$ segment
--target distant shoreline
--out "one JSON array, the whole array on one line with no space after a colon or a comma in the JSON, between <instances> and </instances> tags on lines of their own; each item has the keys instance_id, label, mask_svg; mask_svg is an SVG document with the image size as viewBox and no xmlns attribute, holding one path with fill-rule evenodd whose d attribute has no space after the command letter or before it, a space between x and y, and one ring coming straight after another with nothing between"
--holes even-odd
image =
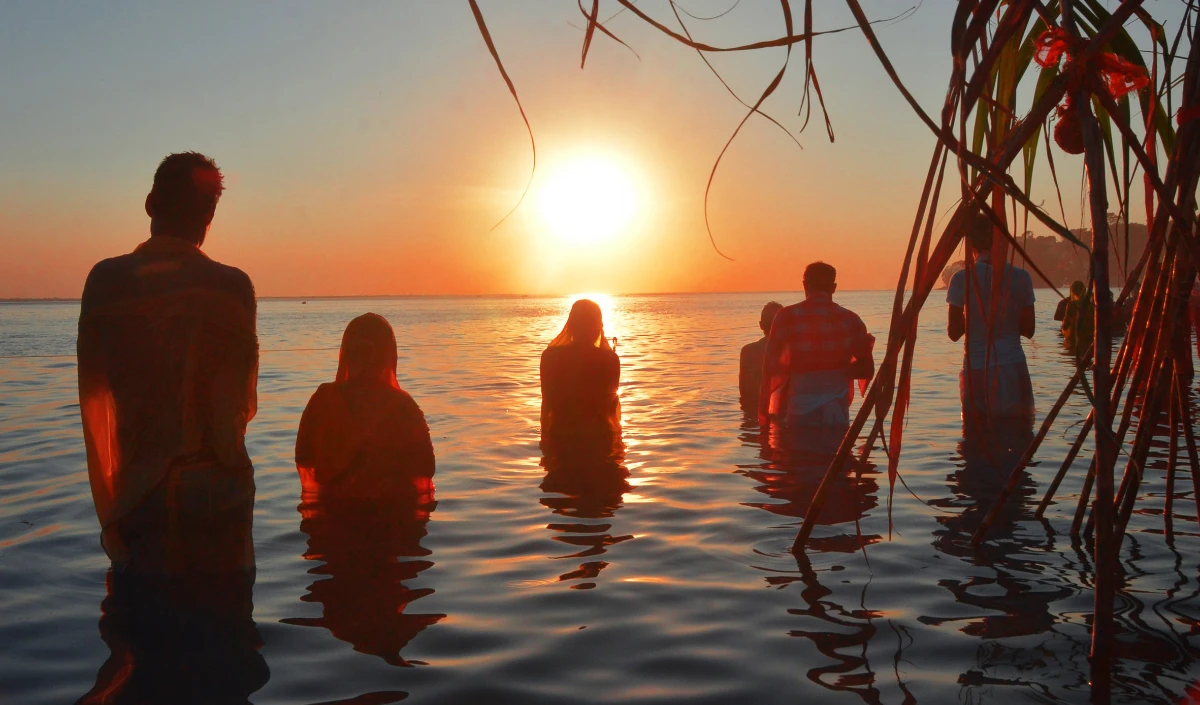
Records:
<instances>
[{"instance_id":1,"label":"distant shoreline","mask_svg":"<svg viewBox=\"0 0 1200 705\"><path fill-rule=\"evenodd\" d=\"M366 300L415 299L516 299L539 298L559 298L577 294L389 294L385 295L335 295L313 296L260 296L257 301L311 301L360 299ZM666 296L746 295L761 295L765 296L784 295L802 295L802 290L784 291L670 292L647 292L612 294L610 296L637 297ZM81 298L58 297L18 298L0 298L0 304L63 303L79 303ZM891 287L878 289L851 289L839 290L839 293L858 293L882 291L895 292ZM1033 288L1051 290L1047 285ZM936 287L934 291L943 291L946 287Z\"/></svg>"}]
</instances>

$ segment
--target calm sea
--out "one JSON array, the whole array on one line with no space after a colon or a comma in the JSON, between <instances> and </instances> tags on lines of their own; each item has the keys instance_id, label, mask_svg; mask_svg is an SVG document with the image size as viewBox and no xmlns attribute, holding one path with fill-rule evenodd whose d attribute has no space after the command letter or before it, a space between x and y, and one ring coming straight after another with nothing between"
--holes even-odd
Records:
<instances>
[{"instance_id":1,"label":"calm sea","mask_svg":"<svg viewBox=\"0 0 1200 705\"><path fill-rule=\"evenodd\" d=\"M1067 534L1085 463L1080 460L1042 522L1031 511L1067 448L1066 427L1080 422L1086 401L1073 398L1020 491L1027 503L978 550L968 541L1020 440L963 438L957 395L961 348L944 337L944 308L937 293L925 317L900 472L890 504L885 464L835 492L807 557L797 560L787 551L824 467L765 449L737 405L737 359L740 346L753 340L764 294L600 297L622 361L621 397L630 487L609 497L565 496L540 490L538 353L564 322L569 298L268 300L260 302L259 411L246 437L256 466L254 629L228 631L226 654L248 654L260 672L252 703L690 703L868 703L1085 702L1092 560ZM70 703L93 688L111 651L98 630L107 567L90 498L76 396L74 350L77 303L0 304L0 704ZM395 326L400 352L400 380L425 410L436 446L438 506L428 521L381 540L384 548L359 550L354 535L321 546L314 528L302 531L292 447L300 413L316 385L333 378L341 332L350 318L367 310L383 314ZM1200 673L1199 533L1192 483L1185 472L1176 485L1172 546L1163 535L1164 460L1159 453L1149 471L1121 556L1119 691L1125 702L1176 702ZM1053 294L1040 291L1038 334L1027 348L1039 412L1045 413L1072 372L1052 318ZM837 299L861 314L883 347L891 294L848 291ZM138 667L152 670L161 654L142 655Z\"/></svg>"}]
</instances>

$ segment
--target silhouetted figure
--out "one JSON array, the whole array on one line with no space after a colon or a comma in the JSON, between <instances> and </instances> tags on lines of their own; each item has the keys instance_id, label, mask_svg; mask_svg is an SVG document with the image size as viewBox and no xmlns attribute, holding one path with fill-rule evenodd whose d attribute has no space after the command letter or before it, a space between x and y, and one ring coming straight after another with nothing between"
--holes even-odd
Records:
<instances>
[{"instance_id":1,"label":"silhouetted figure","mask_svg":"<svg viewBox=\"0 0 1200 705\"><path fill-rule=\"evenodd\" d=\"M212 261L201 250L223 188L221 173L211 160L197 153L170 154L159 166L144 207L151 220L151 237L132 253L101 261L90 272L82 296L78 344L80 403L92 493L101 527L102 544L115 565L152 573L253 571L251 525L255 487L251 462L244 444L245 427L256 411L257 350L255 293L248 277L239 270Z\"/></svg>"},{"instance_id":2,"label":"silhouetted figure","mask_svg":"<svg viewBox=\"0 0 1200 705\"><path fill-rule=\"evenodd\" d=\"M361 499L422 502L433 501L435 461L428 425L418 404L398 385L396 340L390 324L378 314L368 313L353 319L344 331L335 382L319 385L302 414L296 444L296 461L306 501L318 499L329 501Z\"/></svg>"},{"instance_id":3,"label":"silhouetted figure","mask_svg":"<svg viewBox=\"0 0 1200 705\"><path fill-rule=\"evenodd\" d=\"M966 335L964 362L959 378L964 418L984 419L1032 416L1034 412L1032 386L1020 338L1032 338L1034 333L1034 295L1031 277L1026 271L1007 263L995 266L991 257L993 235L991 222L981 214L975 214L968 223L966 237L976 256L974 266L955 273L947 289L949 339L956 342ZM995 270L1001 271L998 278L992 276Z\"/></svg>"},{"instance_id":4,"label":"silhouetted figure","mask_svg":"<svg viewBox=\"0 0 1200 705\"><path fill-rule=\"evenodd\" d=\"M762 338L743 347L740 355L739 378L740 401L743 409L750 413L756 413L758 406L758 397L762 379L763 362L768 337L775 315L784 307L777 302L771 301L764 306L761 312L759 324L763 334Z\"/></svg>"},{"instance_id":5,"label":"silhouetted figure","mask_svg":"<svg viewBox=\"0 0 1200 705\"><path fill-rule=\"evenodd\" d=\"M620 376L620 361L604 334L601 309L595 302L582 298L574 303L564 328L542 353L540 367L542 397L541 424L543 449L549 444L569 450L587 450L590 454L603 456L612 449L620 434L620 407L617 394Z\"/></svg>"},{"instance_id":6,"label":"silhouetted figure","mask_svg":"<svg viewBox=\"0 0 1200 705\"><path fill-rule=\"evenodd\" d=\"M1068 304L1070 303L1070 297L1068 294L1068 297L1060 299L1056 306L1054 317L1054 321L1061 322L1064 320ZM1071 284L1071 288L1073 289L1076 283L1083 284L1077 280Z\"/></svg>"},{"instance_id":7,"label":"silhouetted figure","mask_svg":"<svg viewBox=\"0 0 1200 705\"><path fill-rule=\"evenodd\" d=\"M400 653L420 631L446 618L444 614L415 614L404 612L413 602L434 592L431 587L411 588L405 584L433 565L429 550L421 546L435 502L420 504L409 502L396 503L358 500L338 501L308 500L298 507L302 517L300 528L309 538L304 559L323 562L307 571L317 578L301 601L322 604L322 616L313 618L284 618L286 624L326 628L335 637L352 645L357 652L378 656L391 665L412 666Z\"/></svg>"},{"instance_id":8,"label":"silhouetted figure","mask_svg":"<svg viewBox=\"0 0 1200 705\"><path fill-rule=\"evenodd\" d=\"M110 569L107 578L107 597L103 600L100 634L112 653L98 672L95 686L77 702L81 705L242 705L269 680L270 672L259 650L263 644L252 618L252 572L241 571L224 575L152 576L118 568Z\"/></svg>"},{"instance_id":9,"label":"silhouetted figure","mask_svg":"<svg viewBox=\"0 0 1200 705\"><path fill-rule=\"evenodd\" d=\"M1095 307L1084 283L1077 280L1071 285L1069 298L1064 300L1066 304L1062 318L1055 318L1062 321L1061 330L1066 348L1080 361L1090 357L1094 342Z\"/></svg>"},{"instance_id":10,"label":"silhouetted figure","mask_svg":"<svg viewBox=\"0 0 1200 705\"><path fill-rule=\"evenodd\" d=\"M831 297L837 289L835 268L823 262L809 264L804 273L805 301L783 308L774 318L767 342L759 400L759 420L764 426L773 414L791 428L811 427L843 428L849 425L849 407L854 393L854 380L862 380L862 389L874 375L873 348L874 340L857 314L834 303ZM772 395L781 391L781 409L771 409Z\"/></svg>"}]
</instances>

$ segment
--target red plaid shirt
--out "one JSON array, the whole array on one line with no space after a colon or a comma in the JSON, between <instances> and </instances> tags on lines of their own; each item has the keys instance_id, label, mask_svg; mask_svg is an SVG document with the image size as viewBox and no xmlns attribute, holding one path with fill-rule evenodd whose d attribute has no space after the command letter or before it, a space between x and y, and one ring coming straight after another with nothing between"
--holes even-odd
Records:
<instances>
[{"instance_id":1,"label":"red plaid shirt","mask_svg":"<svg viewBox=\"0 0 1200 705\"><path fill-rule=\"evenodd\" d=\"M815 291L802 302L783 308L774 319L768 339L764 360L762 388L760 392L760 420L766 419L774 392L782 388L791 374L835 370L847 370L853 361L872 358L874 340L857 314L834 303L830 294ZM851 393L852 385L846 392Z\"/></svg>"},{"instance_id":2,"label":"red plaid shirt","mask_svg":"<svg viewBox=\"0 0 1200 705\"><path fill-rule=\"evenodd\" d=\"M795 373L847 368L854 358L870 356L873 340L860 317L853 312L834 303L830 295L814 292L807 300L784 308L775 316L767 346L764 375L786 371Z\"/></svg>"}]
</instances>

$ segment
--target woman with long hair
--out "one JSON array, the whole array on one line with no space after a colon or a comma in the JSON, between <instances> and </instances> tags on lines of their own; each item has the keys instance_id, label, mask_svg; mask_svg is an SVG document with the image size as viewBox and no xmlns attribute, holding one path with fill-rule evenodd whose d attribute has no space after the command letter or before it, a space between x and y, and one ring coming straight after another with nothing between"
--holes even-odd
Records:
<instances>
[{"instance_id":1,"label":"woman with long hair","mask_svg":"<svg viewBox=\"0 0 1200 705\"><path fill-rule=\"evenodd\" d=\"M620 439L620 408L617 393L620 377L620 361L604 334L601 308L592 300L581 299L574 303L564 328L542 353L540 367L542 398L541 419L543 442L562 450L609 449Z\"/></svg>"},{"instance_id":2,"label":"woman with long hair","mask_svg":"<svg viewBox=\"0 0 1200 705\"><path fill-rule=\"evenodd\" d=\"M353 319L344 331L335 382L320 385L311 398L301 419L296 446L296 461L306 499L339 500L389 499L428 502L433 500L435 460L428 426L419 405L398 385L396 339L390 324L381 316L370 312Z\"/></svg>"}]
</instances>

